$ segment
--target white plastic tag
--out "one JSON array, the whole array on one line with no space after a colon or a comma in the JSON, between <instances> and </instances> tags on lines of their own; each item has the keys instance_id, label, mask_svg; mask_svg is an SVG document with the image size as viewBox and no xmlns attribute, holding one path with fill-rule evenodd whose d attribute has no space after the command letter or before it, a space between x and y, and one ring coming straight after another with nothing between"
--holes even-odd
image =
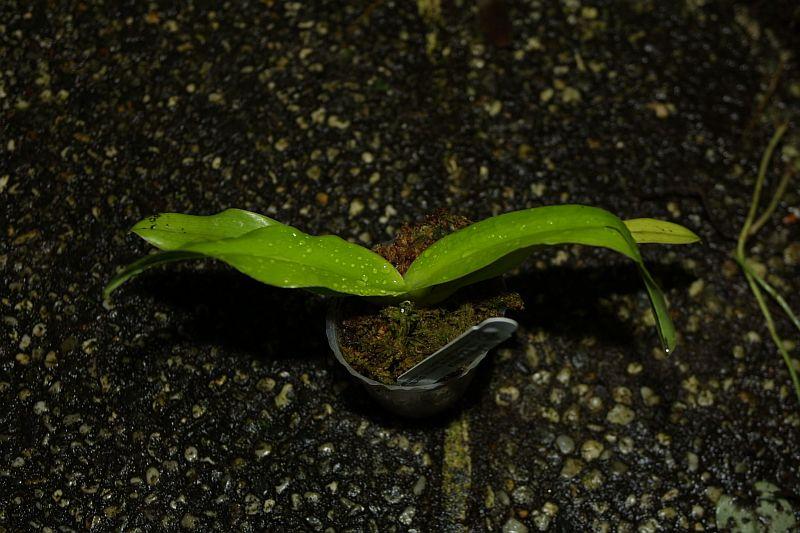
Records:
<instances>
[{"instance_id":1,"label":"white plastic tag","mask_svg":"<svg viewBox=\"0 0 800 533\"><path fill-rule=\"evenodd\" d=\"M477 325L472 327L439 350L421 361L416 365L398 377L397 383L401 385L415 385L432 384L451 374L469 366L479 357L510 337L518 327L518 323L511 319L500 317L495 317L488 319Z\"/></svg>"}]
</instances>

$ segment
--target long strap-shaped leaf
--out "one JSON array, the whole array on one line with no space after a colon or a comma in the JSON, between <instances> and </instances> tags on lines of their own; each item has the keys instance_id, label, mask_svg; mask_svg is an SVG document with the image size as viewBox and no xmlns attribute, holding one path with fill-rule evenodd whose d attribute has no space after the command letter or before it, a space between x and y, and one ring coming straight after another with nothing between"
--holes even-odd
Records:
<instances>
[{"instance_id":1,"label":"long strap-shaped leaf","mask_svg":"<svg viewBox=\"0 0 800 533\"><path fill-rule=\"evenodd\" d=\"M662 343L667 351L673 350L676 342L676 333L668 313L663 294L646 269L633 236L621 219L602 209L578 205L565 205L529 209L500 215L471 225L445 237L426 249L412 264L405 276L408 292L419 294L434 286L450 282L484 269L492 270L492 265L510 254L538 245L553 245L569 243L605 247L621 253L637 263L649 294Z\"/></svg>"},{"instance_id":2,"label":"long strap-shaped leaf","mask_svg":"<svg viewBox=\"0 0 800 533\"><path fill-rule=\"evenodd\" d=\"M203 241L190 241L177 248L143 258L129 266L112 279L105 291L107 295L126 280L153 266L179 260L206 257L220 260L263 283L286 288L320 288L335 292L365 296L394 296L405 293L403 278L391 264L379 255L363 247L334 236L315 237L282 223L258 228L235 237Z\"/></svg>"},{"instance_id":3,"label":"long strap-shaped leaf","mask_svg":"<svg viewBox=\"0 0 800 533\"><path fill-rule=\"evenodd\" d=\"M699 240L698 236L683 226L670 222L647 218L625 220L624 222L637 244L649 243L668 244L689 244Z\"/></svg>"},{"instance_id":4,"label":"long strap-shaped leaf","mask_svg":"<svg viewBox=\"0 0 800 533\"><path fill-rule=\"evenodd\" d=\"M185 251L194 252L221 260L253 278L268 284L287 288L310 287L320 287L343 293L365 296L390 296L405 293L405 283L402 277L392 265L381 256L363 247L344 240L336 236L311 236L289 226L280 225L267 227L255 230L236 238L188 244L181 249Z\"/></svg>"},{"instance_id":5,"label":"long strap-shaped leaf","mask_svg":"<svg viewBox=\"0 0 800 533\"><path fill-rule=\"evenodd\" d=\"M213 215L203 216L189 215L177 213L163 213L141 220L130 230L154 246L162 250L176 250L192 243L238 237L259 228L282 224L268 217L252 212L232 208Z\"/></svg>"}]
</instances>

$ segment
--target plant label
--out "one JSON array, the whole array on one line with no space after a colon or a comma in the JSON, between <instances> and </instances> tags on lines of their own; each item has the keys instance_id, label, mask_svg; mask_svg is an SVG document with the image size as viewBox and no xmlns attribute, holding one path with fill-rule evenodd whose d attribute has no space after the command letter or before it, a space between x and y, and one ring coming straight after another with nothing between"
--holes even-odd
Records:
<instances>
[{"instance_id":1,"label":"plant label","mask_svg":"<svg viewBox=\"0 0 800 533\"><path fill-rule=\"evenodd\" d=\"M433 384L448 376L472 365L475 360L481 358L490 350L510 337L518 327L518 323L511 319L500 317L488 319L477 325L470 328L455 339L398 377L397 382L401 385L420 385Z\"/></svg>"}]
</instances>

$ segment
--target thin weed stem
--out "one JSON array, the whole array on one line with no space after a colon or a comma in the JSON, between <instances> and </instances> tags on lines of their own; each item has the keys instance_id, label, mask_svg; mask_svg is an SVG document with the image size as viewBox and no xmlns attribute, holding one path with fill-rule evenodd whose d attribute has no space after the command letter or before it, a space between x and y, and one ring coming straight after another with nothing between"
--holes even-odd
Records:
<instances>
[{"instance_id":1,"label":"thin weed stem","mask_svg":"<svg viewBox=\"0 0 800 533\"><path fill-rule=\"evenodd\" d=\"M762 288L774 299L787 315L795 326L800 330L800 322L783 297L764 279L755 273L748 264L745 252L748 237L756 234L759 229L764 225L774 212L785 191L792 173L788 170L782 177L765 212L756 221L756 214L767 172L774 151L788 127L788 123L783 123L774 133L761 159L757 178L749 210L737 242L735 257L743 271L751 291L756 299L771 337L779 351L789 372L798 401L800 401L800 380L794 367L793 361L786 350L775 326L774 320L761 291Z\"/></svg>"},{"instance_id":2,"label":"thin weed stem","mask_svg":"<svg viewBox=\"0 0 800 533\"><path fill-rule=\"evenodd\" d=\"M751 229L761 197L761 193L771 158L774 151L788 127L788 123L783 123L776 131L773 135L761 159L756 182L749 210L740 234L737 245L737 256L744 259L745 253L745 247L748 236L751 234Z\"/></svg>"},{"instance_id":3,"label":"thin weed stem","mask_svg":"<svg viewBox=\"0 0 800 533\"><path fill-rule=\"evenodd\" d=\"M757 277L745 270L745 275L752 291L757 301L766 323L769 332L782 357L790 375L798 401L800 401L800 380L794 368L793 361L784 347L782 340L778 334L771 314L756 281Z\"/></svg>"},{"instance_id":4,"label":"thin weed stem","mask_svg":"<svg viewBox=\"0 0 800 533\"><path fill-rule=\"evenodd\" d=\"M767 208L764 212L752 225L750 231L750 235L755 235L760 230L773 214L785 192L793 173L791 168L787 168L783 175Z\"/></svg>"}]
</instances>

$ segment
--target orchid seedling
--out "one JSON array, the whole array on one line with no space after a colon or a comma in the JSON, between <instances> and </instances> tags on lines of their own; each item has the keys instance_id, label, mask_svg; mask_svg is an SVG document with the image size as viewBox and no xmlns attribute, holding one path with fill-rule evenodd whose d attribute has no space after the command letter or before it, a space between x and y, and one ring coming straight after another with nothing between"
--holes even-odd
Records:
<instances>
[{"instance_id":1,"label":"orchid seedling","mask_svg":"<svg viewBox=\"0 0 800 533\"><path fill-rule=\"evenodd\" d=\"M262 283L285 288L303 288L322 294L361 296L395 303L410 300L424 306L440 302L462 287L499 276L521 265L535 247L545 245L578 244L608 248L624 255L636 263L649 295L663 347L669 352L675 348L676 332L668 313L664 295L646 268L637 245L645 243L686 244L700 240L693 232L678 224L647 218L624 221L604 209L581 205L560 205L527 209L498 215L470 225L447 235L424 250L403 275L388 261L373 251L333 235L313 236L262 215L238 209L229 209L215 215L203 216L167 213L145 219L133 226L132 231L161 251L144 257L124 268L105 286L105 297L127 280L152 267L174 261L205 258L218 259Z\"/></svg>"}]
</instances>

